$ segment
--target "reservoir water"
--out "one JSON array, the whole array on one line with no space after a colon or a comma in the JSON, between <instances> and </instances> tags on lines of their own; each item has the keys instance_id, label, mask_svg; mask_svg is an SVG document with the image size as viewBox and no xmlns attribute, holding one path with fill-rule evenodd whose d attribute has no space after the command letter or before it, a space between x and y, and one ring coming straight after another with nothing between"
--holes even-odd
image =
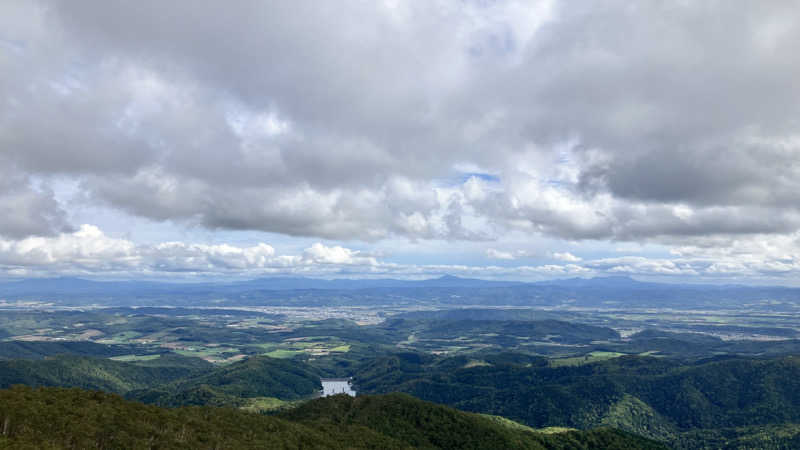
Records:
<instances>
[{"instance_id":1,"label":"reservoir water","mask_svg":"<svg viewBox=\"0 0 800 450\"><path fill-rule=\"evenodd\" d=\"M339 394L346 394L355 397L356 393L352 388L349 378L322 378L321 383L323 388L321 394L322 397Z\"/></svg>"}]
</instances>

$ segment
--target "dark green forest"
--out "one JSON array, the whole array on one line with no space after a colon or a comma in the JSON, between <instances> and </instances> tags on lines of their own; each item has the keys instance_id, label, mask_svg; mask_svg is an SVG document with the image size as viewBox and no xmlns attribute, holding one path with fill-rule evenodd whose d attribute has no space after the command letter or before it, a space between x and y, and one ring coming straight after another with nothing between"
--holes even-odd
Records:
<instances>
[{"instance_id":1,"label":"dark green forest","mask_svg":"<svg viewBox=\"0 0 800 450\"><path fill-rule=\"evenodd\" d=\"M290 412L271 416L248 413L229 408L197 407L167 409L125 400L118 395L76 389L17 387L0 391L0 448L25 449L99 448L152 449L254 449L258 448L393 449L421 448L462 449L596 449L660 449L661 444L609 428L551 434L538 433L507 426L478 415L466 413L399 394L354 398L338 396L311 401Z\"/></svg>"},{"instance_id":2,"label":"dark green forest","mask_svg":"<svg viewBox=\"0 0 800 450\"><path fill-rule=\"evenodd\" d=\"M584 429L604 425L612 426L679 446L702 447L707 439L746 433L765 434L756 427L774 424L785 425L784 434L797 435L795 423L800 423L800 357L761 359L727 357L690 363L660 358L629 356L579 366L549 367L545 358L508 354L486 356L480 365L472 365L467 357L443 358L409 353L380 358L364 366L356 378L356 385L362 392L373 393L403 391L422 399L449 405L462 410L500 415L533 427L564 426Z\"/></svg>"},{"instance_id":3,"label":"dark green forest","mask_svg":"<svg viewBox=\"0 0 800 450\"><path fill-rule=\"evenodd\" d=\"M470 412L502 416L533 428L560 427L590 430L600 427L611 427L669 444L676 448L715 448L740 442L745 449L749 445L788 445L800 436L800 357L762 358L720 357L691 363L662 358L629 356L573 366L552 367L546 358L514 353L485 354L480 361L468 356L440 357L417 353L398 353L359 363L356 367L355 388L362 394L384 394L400 391L421 399ZM0 360L0 388L21 384L32 386L65 386L116 393L131 400L164 407L201 406L244 407L264 398L274 398L291 406L319 391L320 370L306 362L257 356L225 366L213 366L199 359L173 355L132 363L89 357L61 356L35 360ZM323 414L324 399L309 403L300 402L296 410L283 408L287 418L298 412ZM345 414L355 420L351 411Z\"/></svg>"},{"instance_id":4,"label":"dark green forest","mask_svg":"<svg viewBox=\"0 0 800 450\"><path fill-rule=\"evenodd\" d=\"M0 343L0 389L15 386L73 388L115 394L134 405L166 409L168 415L195 408L281 420L293 426L309 427L341 443L359 436L373 436L377 446L464 446L438 438L439 416L420 422L416 398L477 415L506 430L556 429L561 443L573 429L582 440L617 429L679 449L726 448L795 448L800 431L800 363L800 347L792 329L792 315L779 315L786 325L775 326L773 316L753 315L748 322L709 315L716 325L701 325L718 334L698 333L696 315L685 321L676 315L648 313L587 316L581 313L519 309L480 309L398 312L378 322L362 323L343 318L317 318L317 309L302 310L299 316L231 309L121 308L84 311L11 311L0 315L0 327L8 331ZM320 378L351 377L358 399L314 400L321 387ZM768 339L742 339L741 334L772 336ZM375 318L375 311L357 310L365 318ZM651 328L657 320L667 329ZM472 435L469 440L492 446ZM588 448L600 444L580 440ZM721 339L731 333L739 339ZM379 420L384 411L393 416ZM399 436L389 431L406 429Z\"/></svg>"}]
</instances>

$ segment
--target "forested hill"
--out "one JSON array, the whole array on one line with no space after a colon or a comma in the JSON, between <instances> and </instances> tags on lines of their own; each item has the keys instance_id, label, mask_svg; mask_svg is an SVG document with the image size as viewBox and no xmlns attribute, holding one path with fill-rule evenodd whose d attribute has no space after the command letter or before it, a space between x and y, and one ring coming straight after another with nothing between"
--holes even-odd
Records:
<instances>
[{"instance_id":1,"label":"forested hill","mask_svg":"<svg viewBox=\"0 0 800 450\"><path fill-rule=\"evenodd\" d=\"M261 449L265 448L304 449L403 449L418 448L437 449L662 449L661 444L608 428L586 431L574 431L551 434L533 432L495 420L422 401L400 394L358 398L339 396L311 401L296 410L276 416L266 416L225 408L201 407L166 409L125 400L113 394L62 388L31 388L18 386L9 390L0 390L0 448L19 449L110 448L209 449Z\"/></svg>"},{"instance_id":2,"label":"forested hill","mask_svg":"<svg viewBox=\"0 0 800 450\"><path fill-rule=\"evenodd\" d=\"M309 365L302 362L278 359L261 356L254 356L241 361L156 387L128 392L128 398L167 407L196 405L239 406L246 404L248 399L263 397L274 397L284 400L294 400L306 398L318 392L321 388L319 372Z\"/></svg>"},{"instance_id":3,"label":"forested hill","mask_svg":"<svg viewBox=\"0 0 800 450\"><path fill-rule=\"evenodd\" d=\"M661 358L626 356L596 363L576 366L550 367L544 358L515 355L487 355L479 361L464 357L438 358L413 354L399 354L369 362L361 367L355 380L358 392L373 393L402 391L423 399L465 410L500 415L533 427L562 426L581 428L609 425L686 448L715 448L717 436L725 442L744 437L757 442L755 449L772 442L765 427L771 426L787 439L800 440L800 357L788 357L765 359L726 357L714 360L685 363Z\"/></svg>"},{"instance_id":4,"label":"forested hill","mask_svg":"<svg viewBox=\"0 0 800 450\"><path fill-rule=\"evenodd\" d=\"M150 366L143 364L132 364L107 359L64 355L41 360L0 360L0 388L6 388L16 384L40 386L78 387L88 389L95 389L122 394L131 390L175 381L211 369L211 367L199 367L198 358L185 358L177 355L165 357L170 363L164 361L161 366ZM206 363L200 359L199 363Z\"/></svg>"},{"instance_id":5,"label":"forested hill","mask_svg":"<svg viewBox=\"0 0 800 450\"><path fill-rule=\"evenodd\" d=\"M309 397L321 389L320 375L316 369L302 362L277 359L261 356L255 356L224 366L216 367L200 359L171 354L152 360L132 362L123 362L107 359L65 355L38 360L0 360L0 388L7 388L17 384L35 386L72 387L101 390L128 396L133 399L163 406L215 405L242 406L249 399L259 397L274 397L284 400L293 400Z\"/></svg>"}]
</instances>

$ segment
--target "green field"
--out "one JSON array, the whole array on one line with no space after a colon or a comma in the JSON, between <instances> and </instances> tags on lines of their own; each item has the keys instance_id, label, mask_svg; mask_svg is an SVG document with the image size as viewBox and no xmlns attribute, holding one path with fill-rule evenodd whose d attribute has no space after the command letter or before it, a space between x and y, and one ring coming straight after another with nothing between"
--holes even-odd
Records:
<instances>
[{"instance_id":1,"label":"green field","mask_svg":"<svg viewBox=\"0 0 800 450\"><path fill-rule=\"evenodd\" d=\"M248 399L248 404L239 408L243 410L253 412L271 411L279 409L289 403L289 402L272 397L259 397Z\"/></svg>"},{"instance_id":2,"label":"green field","mask_svg":"<svg viewBox=\"0 0 800 450\"><path fill-rule=\"evenodd\" d=\"M600 351L594 351L582 356L563 358L556 358L548 360L551 367L578 366L593 363L619 357L625 355L625 353Z\"/></svg>"},{"instance_id":3,"label":"green field","mask_svg":"<svg viewBox=\"0 0 800 450\"><path fill-rule=\"evenodd\" d=\"M301 351L287 350L283 349L279 349L269 352L263 354L268 357L284 359L295 357L293 356L304 353Z\"/></svg>"},{"instance_id":4,"label":"green field","mask_svg":"<svg viewBox=\"0 0 800 450\"><path fill-rule=\"evenodd\" d=\"M323 356L333 353L348 353L351 349L351 345L336 337L326 336L308 336L310 337L294 338L287 339L281 342L273 342L257 344L258 347L264 350L264 355L276 358L290 358L302 354L307 354L315 356Z\"/></svg>"},{"instance_id":5,"label":"green field","mask_svg":"<svg viewBox=\"0 0 800 450\"><path fill-rule=\"evenodd\" d=\"M97 340L101 343L116 344L123 344L128 342L141 336L142 334L138 332L134 331L125 331L114 335L108 338Z\"/></svg>"},{"instance_id":6,"label":"green field","mask_svg":"<svg viewBox=\"0 0 800 450\"><path fill-rule=\"evenodd\" d=\"M161 355L158 354L154 355L136 355L130 354L132 355L122 355L109 358L116 361L128 362L141 361L148 361L158 359Z\"/></svg>"}]
</instances>

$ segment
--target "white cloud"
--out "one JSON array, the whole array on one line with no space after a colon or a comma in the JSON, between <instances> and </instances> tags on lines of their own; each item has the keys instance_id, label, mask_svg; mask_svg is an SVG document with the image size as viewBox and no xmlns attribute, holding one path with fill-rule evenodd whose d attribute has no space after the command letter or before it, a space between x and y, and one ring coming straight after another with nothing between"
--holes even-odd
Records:
<instances>
[{"instance_id":1,"label":"white cloud","mask_svg":"<svg viewBox=\"0 0 800 450\"><path fill-rule=\"evenodd\" d=\"M551 256L555 259L566 262L579 262L583 259L568 252L554 252Z\"/></svg>"},{"instance_id":2,"label":"white cloud","mask_svg":"<svg viewBox=\"0 0 800 450\"><path fill-rule=\"evenodd\" d=\"M328 247L320 243L314 243L311 247L306 249L303 254L303 259L310 264L328 264L351 265L361 265L368 266L377 264L376 258L368 256L360 256L359 252L339 246Z\"/></svg>"},{"instance_id":3,"label":"white cloud","mask_svg":"<svg viewBox=\"0 0 800 450\"><path fill-rule=\"evenodd\" d=\"M620 273L636 275L654 275L685 276L698 275L697 269L688 263L665 259L653 258L649 258L638 256L625 256L627 257L605 258L588 261L583 264L586 267L606 273L618 274Z\"/></svg>"},{"instance_id":4,"label":"white cloud","mask_svg":"<svg viewBox=\"0 0 800 450\"><path fill-rule=\"evenodd\" d=\"M151 270L178 271L184 271L189 270L201 272L209 272L231 270L246 270L259 269L280 266L280 260L276 259L274 249L269 245L262 243L249 247L237 247L226 244L213 245L191 244L180 242L167 242L150 247L144 246L137 249Z\"/></svg>"},{"instance_id":5,"label":"white cloud","mask_svg":"<svg viewBox=\"0 0 800 450\"><path fill-rule=\"evenodd\" d=\"M487 258L492 259L512 260L516 259L514 255L510 252L500 251L492 248L486 249L486 254Z\"/></svg>"},{"instance_id":6,"label":"white cloud","mask_svg":"<svg viewBox=\"0 0 800 450\"><path fill-rule=\"evenodd\" d=\"M402 264L381 261L376 256L337 245L329 246L322 243L314 243L297 255L279 255L272 246L264 243L248 246L236 246L228 244L205 244L174 241L148 245L138 245L126 239L110 237L94 225L82 225L79 230L50 237L31 237L18 240L0 240L0 272L7 277L28 276L72 275L175 278L217 276L256 276L268 274L298 274L314 276L375 276L428 277L446 273L464 276L496 278L541 279L555 276L586 275L592 270L571 264L562 266L556 265L506 267L490 266Z\"/></svg>"},{"instance_id":7,"label":"white cloud","mask_svg":"<svg viewBox=\"0 0 800 450\"><path fill-rule=\"evenodd\" d=\"M246 0L229 7L210 2L73 3L33 0L0 2L0 240L0 253L10 273L41 266L57 270L271 271L401 270L365 253L320 241L373 243L402 240L442 248L454 241L496 260L553 259L576 266L530 266L529 274L588 268L589 272L676 276L789 278L797 273L800 220L800 139L796 119L800 114L800 60L795 57L800 11L788 4L679 3L612 1L606 2L353 2L329 3L299 0L287 6ZM205 233L236 231L274 233L304 243L293 255L280 255L267 244L244 247L177 242L146 245L74 227L83 221L75 210L86 207ZM581 260L582 246L610 243L643 259ZM80 201L61 201L49 186L72 184ZM672 254L648 258L640 248L672 245ZM129 231L121 224L107 233L117 237ZM537 240L554 240L552 247L536 248ZM524 237L520 246L507 239L510 234ZM451 271L473 271L453 264Z\"/></svg>"},{"instance_id":8,"label":"white cloud","mask_svg":"<svg viewBox=\"0 0 800 450\"><path fill-rule=\"evenodd\" d=\"M0 240L0 264L7 266L60 267L67 267L72 264L82 267L95 267L100 268L116 265L131 267L139 263L139 256L136 246L131 242L125 240L111 238L103 234L97 227L89 225L82 225L80 229L72 233L63 233L53 237L30 237L19 240Z\"/></svg>"},{"instance_id":9,"label":"white cloud","mask_svg":"<svg viewBox=\"0 0 800 450\"><path fill-rule=\"evenodd\" d=\"M798 12L777 4L743 9L723 2L707 9L687 2L664 12L657 2L630 9L628 1L575 5L555 1L478 3L420 2L402 6L349 2L334 7L306 1L288 8L248 1L227 9L214 4L139 2L136 7L101 3L77 6L41 0L3 3L0 16L5 52L0 60L0 147L3 167L14 167L20 189L0 185L0 209L21 212L0 215L0 233L5 236L46 235L68 230L65 207L31 185L30 178L71 178L90 201L153 220L170 220L215 229L256 230L316 238L373 241L400 236L411 239L493 239L513 230L572 239L661 240L673 237L794 232L800 225L796 122L800 66L792 56L799 28L790 26ZM473 176L457 187L441 187L459 167L492 174L498 182ZM210 42L210 28L227 37L224 44ZM737 34L719 37L719 29L737 29Z\"/></svg>"},{"instance_id":10,"label":"white cloud","mask_svg":"<svg viewBox=\"0 0 800 450\"><path fill-rule=\"evenodd\" d=\"M563 262L559 264L524 265L402 264L386 260L385 255L316 242L295 254L280 254L268 243L240 246L225 243L209 244L174 241L152 244L137 244L127 239L109 236L94 225L82 225L78 230L49 237L31 237L19 239L0 239L0 277L48 276L69 275L106 277L190 278L199 280L209 276L234 277L254 277L272 274L293 274L322 277L379 277L422 278L450 274L461 276L532 281L575 276L599 276L621 274L676 281L695 279L707 281L769 281L779 284L792 284L800 274L800 235L792 237L769 237L741 239L729 247L703 245L674 247L670 257L657 257L638 255L583 260L569 252L542 253ZM535 254L524 250L507 251L490 248L484 251L487 258L506 261L515 261L521 258L536 258Z\"/></svg>"},{"instance_id":11,"label":"white cloud","mask_svg":"<svg viewBox=\"0 0 800 450\"><path fill-rule=\"evenodd\" d=\"M170 277L180 274L245 276L272 273L291 273L296 271L322 274L349 266L356 266L365 271L379 264L374 256L364 255L358 251L339 246L327 246L317 242L298 255L277 255L273 247L265 243L242 247L228 244L204 244L173 241L149 245L138 245L126 239L110 237L94 225L82 225L79 230L50 237L30 237L18 240L0 240L0 272L4 272L6 276L65 274L83 274L103 276L114 275L135 276L140 275Z\"/></svg>"},{"instance_id":12,"label":"white cloud","mask_svg":"<svg viewBox=\"0 0 800 450\"><path fill-rule=\"evenodd\" d=\"M794 277L800 276L800 236L738 240L732 247L710 246L683 246L673 248L671 257L624 256L584 260L568 252L552 252L547 254L565 264L520 265L512 266L441 264L400 264L384 260L384 256L336 245L314 243L297 254L279 254L272 245L262 243L246 246L238 246L224 243L209 244L174 241L149 245L137 244L127 239L111 237L94 225L82 225L78 230L49 237L31 237L14 240L0 240L0 274L6 277L69 275L108 277L202 278L208 276L231 276L242 277L272 274L294 274L329 277L375 276L424 278L444 274L485 278L536 280L576 276L596 276L621 274L679 280L695 279L708 280L769 280L779 283L791 283ZM507 251L490 248L485 251L485 256L491 259L513 261L524 257L535 258L535 254L523 250Z\"/></svg>"}]
</instances>

